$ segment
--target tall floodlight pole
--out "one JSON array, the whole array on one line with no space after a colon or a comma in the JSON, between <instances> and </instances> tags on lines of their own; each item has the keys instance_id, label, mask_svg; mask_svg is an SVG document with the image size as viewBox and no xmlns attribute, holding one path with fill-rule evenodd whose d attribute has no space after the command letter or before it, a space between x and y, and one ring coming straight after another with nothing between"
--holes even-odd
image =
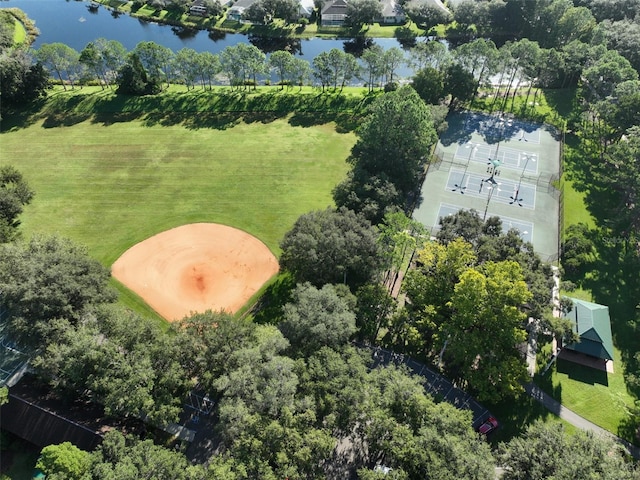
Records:
<instances>
[{"instance_id":1,"label":"tall floodlight pole","mask_svg":"<svg viewBox=\"0 0 640 480\"><path fill-rule=\"evenodd\" d=\"M470 162L478 148L478 144L475 144L470 142L464 147L470 149L469 155L466 164L462 177L459 183L454 184L452 191L456 192L459 188L461 194L464 194L467 187L464 182Z\"/></svg>"},{"instance_id":2,"label":"tall floodlight pole","mask_svg":"<svg viewBox=\"0 0 640 480\"><path fill-rule=\"evenodd\" d=\"M479 193L481 193L484 185L488 183L489 192L483 218L483 221L486 220L486 217L490 201L492 197L495 190L497 190L500 184L495 180L495 177L500 175L498 168L501 164L500 160L494 159L490 161L490 165L487 169L487 173L491 174L488 178L481 181Z\"/></svg>"},{"instance_id":3,"label":"tall floodlight pole","mask_svg":"<svg viewBox=\"0 0 640 480\"><path fill-rule=\"evenodd\" d=\"M510 205L517 203L520 207L524 206L521 203L523 199L519 197L519 192L524 175L529 161L536 162L536 154L531 154L525 153L521 155L525 160L524 166L519 179L519 182L515 190L513 195L510 197L511 199Z\"/></svg>"},{"instance_id":4,"label":"tall floodlight pole","mask_svg":"<svg viewBox=\"0 0 640 480\"><path fill-rule=\"evenodd\" d=\"M504 135L505 131L507 125L512 126L512 120L505 120L501 117L499 117L499 121L496 122L497 126L499 130L498 141L495 152L494 157L495 161L499 159L499 149L501 144L504 139ZM490 156L489 161L492 160Z\"/></svg>"}]
</instances>

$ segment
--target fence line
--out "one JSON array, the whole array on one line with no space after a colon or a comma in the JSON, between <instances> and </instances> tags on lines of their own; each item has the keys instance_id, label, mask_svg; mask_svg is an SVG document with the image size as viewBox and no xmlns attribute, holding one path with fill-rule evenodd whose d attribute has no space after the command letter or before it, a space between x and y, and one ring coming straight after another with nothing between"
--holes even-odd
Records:
<instances>
[{"instance_id":1,"label":"fence line","mask_svg":"<svg viewBox=\"0 0 640 480\"><path fill-rule=\"evenodd\" d=\"M374 367L382 364L387 365L392 363L396 365L405 364L414 375L418 376L423 380L422 384L425 390L425 392L437 398L439 397L457 408L471 411L472 415L472 424L473 428L478 428L491 414L488 410L467 393L458 388L455 384L443 376L428 367L405 354L399 353L384 349L378 346L353 342L357 347L367 349L371 351L374 362Z\"/></svg>"}]
</instances>

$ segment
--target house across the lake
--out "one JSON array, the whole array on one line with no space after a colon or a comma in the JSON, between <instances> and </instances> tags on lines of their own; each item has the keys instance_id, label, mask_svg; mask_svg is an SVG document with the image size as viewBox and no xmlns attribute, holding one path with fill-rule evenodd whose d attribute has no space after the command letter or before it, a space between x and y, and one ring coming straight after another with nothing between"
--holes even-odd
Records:
<instances>
[{"instance_id":1,"label":"house across the lake","mask_svg":"<svg viewBox=\"0 0 640 480\"><path fill-rule=\"evenodd\" d=\"M381 24L404 24L407 19L404 11L400 3L395 0L379 0L381 7L382 14L380 18L376 18L375 21Z\"/></svg>"},{"instance_id":2,"label":"house across the lake","mask_svg":"<svg viewBox=\"0 0 640 480\"><path fill-rule=\"evenodd\" d=\"M575 332L579 337L579 341L564 346L562 358L613 372L614 351L609 313L609 307L577 299L569 298L573 303L573 308L568 312L564 313L563 317L571 321Z\"/></svg>"},{"instance_id":3,"label":"house across the lake","mask_svg":"<svg viewBox=\"0 0 640 480\"><path fill-rule=\"evenodd\" d=\"M321 26L338 26L342 27L344 25L347 15L347 2L344 0L336 0L327 2L321 11Z\"/></svg>"},{"instance_id":4,"label":"house across the lake","mask_svg":"<svg viewBox=\"0 0 640 480\"><path fill-rule=\"evenodd\" d=\"M189 9L189 13L192 15L205 16L207 16L207 8L208 7L204 6L203 0L195 0L192 4Z\"/></svg>"}]
</instances>

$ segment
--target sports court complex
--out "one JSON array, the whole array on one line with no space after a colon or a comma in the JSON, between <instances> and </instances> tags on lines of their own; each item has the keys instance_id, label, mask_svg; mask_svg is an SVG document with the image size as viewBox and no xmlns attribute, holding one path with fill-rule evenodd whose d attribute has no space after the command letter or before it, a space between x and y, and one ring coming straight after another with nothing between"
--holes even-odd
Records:
<instances>
[{"instance_id":1,"label":"sports court complex","mask_svg":"<svg viewBox=\"0 0 640 480\"><path fill-rule=\"evenodd\" d=\"M470 113L462 113L449 117L449 128L441 137L423 183L420 198L413 214L413 218L423 223L434 235L439 228L439 218L453 214L462 209L475 209L483 220L495 215L501 218L504 232L515 227L524 240L532 243L536 252L546 261L554 261L558 259L560 215L560 192L557 188L561 170L561 143L558 135L551 127L493 115Z\"/></svg>"}]
</instances>

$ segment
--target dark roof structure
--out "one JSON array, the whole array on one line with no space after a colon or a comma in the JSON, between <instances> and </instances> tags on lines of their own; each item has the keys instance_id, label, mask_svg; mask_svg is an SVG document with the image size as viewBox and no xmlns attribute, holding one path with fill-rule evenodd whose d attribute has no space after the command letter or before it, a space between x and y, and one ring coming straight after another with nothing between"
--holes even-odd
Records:
<instances>
[{"instance_id":1,"label":"dark roof structure","mask_svg":"<svg viewBox=\"0 0 640 480\"><path fill-rule=\"evenodd\" d=\"M105 416L103 407L93 403L79 399L64 399L57 396L47 384L43 383L31 374L26 374L17 384L9 388L9 401L0 407L0 416L3 429L39 447L68 441L83 450L90 451L102 442L103 433L116 428L122 432L140 435L147 431L147 427L140 419L129 417L111 417Z\"/></svg>"},{"instance_id":2,"label":"dark roof structure","mask_svg":"<svg viewBox=\"0 0 640 480\"><path fill-rule=\"evenodd\" d=\"M579 342L571 344L565 346L565 348L587 355L605 360L614 360L614 351L608 307L601 305L581 300L570 298L573 303L573 307L571 311L562 316L572 321L574 326L574 331L578 334L580 338Z\"/></svg>"},{"instance_id":3,"label":"dark roof structure","mask_svg":"<svg viewBox=\"0 0 640 480\"><path fill-rule=\"evenodd\" d=\"M322 11L322 15L346 15L347 4L345 0L334 0L336 1L326 3Z\"/></svg>"}]
</instances>

